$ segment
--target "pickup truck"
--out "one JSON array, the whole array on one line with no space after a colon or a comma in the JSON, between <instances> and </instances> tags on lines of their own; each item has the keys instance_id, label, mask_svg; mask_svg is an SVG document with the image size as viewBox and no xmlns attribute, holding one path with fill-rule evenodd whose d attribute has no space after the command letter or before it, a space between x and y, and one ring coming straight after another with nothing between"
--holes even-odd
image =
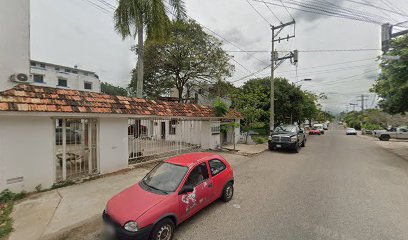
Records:
<instances>
[{"instance_id":1,"label":"pickup truck","mask_svg":"<svg viewBox=\"0 0 408 240\"><path fill-rule=\"evenodd\" d=\"M374 131L374 136L377 137L382 141L388 141L391 139L407 139L408 141L408 128L398 127L400 128L391 128L390 130L386 131Z\"/></svg>"}]
</instances>

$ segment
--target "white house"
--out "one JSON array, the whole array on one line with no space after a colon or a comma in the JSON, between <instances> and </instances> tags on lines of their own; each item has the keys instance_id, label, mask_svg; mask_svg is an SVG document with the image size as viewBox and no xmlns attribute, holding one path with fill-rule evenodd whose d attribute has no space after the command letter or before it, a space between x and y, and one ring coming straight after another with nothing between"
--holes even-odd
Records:
<instances>
[{"instance_id":1,"label":"white house","mask_svg":"<svg viewBox=\"0 0 408 240\"><path fill-rule=\"evenodd\" d=\"M179 154L184 152L218 148L221 144L220 123L240 121L241 115L231 109L224 117L217 117L211 107L192 104L185 104L108 95L92 92L21 84L0 93L0 191L7 188L17 192L22 190L31 191L40 184L45 189L59 182L113 172L126 168L130 165ZM239 140L239 127L235 126L227 130L229 135L235 134L235 139Z\"/></svg>"},{"instance_id":2,"label":"white house","mask_svg":"<svg viewBox=\"0 0 408 240\"><path fill-rule=\"evenodd\" d=\"M30 84L41 86L46 86L77 90L86 91L101 92L101 83L98 76L93 72L85 70L79 69L76 67L69 67L48 63L36 61L31 60L30 65L30 71L31 75L30 80Z\"/></svg>"},{"instance_id":3,"label":"white house","mask_svg":"<svg viewBox=\"0 0 408 240\"><path fill-rule=\"evenodd\" d=\"M101 83L97 75L93 72L65 66L30 60L30 0L13 0L3 4L4 6L0 7L0 83L0 91L8 89L21 83L28 83L36 85L99 92Z\"/></svg>"}]
</instances>

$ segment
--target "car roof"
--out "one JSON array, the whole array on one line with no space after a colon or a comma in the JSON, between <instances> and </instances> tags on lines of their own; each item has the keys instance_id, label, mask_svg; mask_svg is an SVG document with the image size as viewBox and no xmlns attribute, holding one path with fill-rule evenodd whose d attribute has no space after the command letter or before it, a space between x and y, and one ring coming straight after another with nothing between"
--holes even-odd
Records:
<instances>
[{"instance_id":1,"label":"car roof","mask_svg":"<svg viewBox=\"0 0 408 240\"><path fill-rule=\"evenodd\" d=\"M220 158L220 156L212 153L202 152L199 152L195 153L190 153L177 156L170 158L164 161L166 162L178 165L185 166L190 166L199 161L204 160L216 158Z\"/></svg>"}]
</instances>

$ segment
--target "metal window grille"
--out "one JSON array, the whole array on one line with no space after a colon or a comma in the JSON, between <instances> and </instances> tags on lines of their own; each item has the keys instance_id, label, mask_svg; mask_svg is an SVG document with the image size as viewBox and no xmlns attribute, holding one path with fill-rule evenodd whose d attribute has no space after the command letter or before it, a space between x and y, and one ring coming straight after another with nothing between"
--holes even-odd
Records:
<instances>
[{"instance_id":1,"label":"metal window grille","mask_svg":"<svg viewBox=\"0 0 408 240\"><path fill-rule=\"evenodd\" d=\"M202 122L198 120L170 119L152 118L133 118L128 120L128 142L129 164L131 165L165 158L188 152L199 151L201 148L201 135Z\"/></svg>"}]
</instances>

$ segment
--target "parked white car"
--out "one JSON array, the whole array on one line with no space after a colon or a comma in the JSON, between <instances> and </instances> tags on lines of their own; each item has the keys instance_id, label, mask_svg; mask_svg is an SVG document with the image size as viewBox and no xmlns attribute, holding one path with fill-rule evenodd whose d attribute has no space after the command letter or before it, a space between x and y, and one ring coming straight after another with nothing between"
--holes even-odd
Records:
<instances>
[{"instance_id":1,"label":"parked white car","mask_svg":"<svg viewBox=\"0 0 408 240\"><path fill-rule=\"evenodd\" d=\"M346 135L357 135L357 131L353 128L347 128L346 133Z\"/></svg>"},{"instance_id":2,"label":"parked white car","mask_svg":"<svg viewBox=\"0 0 408 240\"><path fill-rule=\"evenodd\" d=\"M374 136L378 137L381 141L388 141L391 139L404 139L404 140L408 139L408 129L405 127L401 127L397 128L391 128L390 130L386 131L376 131L374 132Z\"/></svg>"}]
</instances>

